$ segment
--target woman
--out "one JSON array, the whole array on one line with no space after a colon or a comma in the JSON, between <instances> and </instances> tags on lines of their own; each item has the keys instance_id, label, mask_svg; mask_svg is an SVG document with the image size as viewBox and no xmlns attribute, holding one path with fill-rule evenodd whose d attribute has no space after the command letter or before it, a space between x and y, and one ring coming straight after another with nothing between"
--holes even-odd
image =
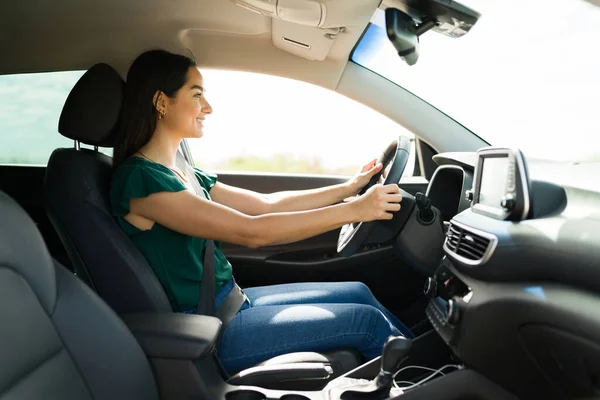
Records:
<instances>
[{"instance_id":1,"label":"woman","mask_svg":"<svg viewBox=\"0 0 600 400\"><path fill-rule=\"evenodd\" d=\"M117 220L148 260L164 288L175 311L193 312L198 300L203 260L202 255L207 239L215 239L216 308L233 288L232 267L219 249L218 242L224 241L254 248L262 246L294 242L338 228L347 223L392 218L392 213L400 209L401 196L397 185L376 185L352 202L341 203L342 199L355 195L382 166L371 161L348 183L312 190L287 192L265 195L219 183L215 175L194 168L195 176L189 176L175 165L176 152L182 139L203 137L203 119L213 111L204 94L204 81L193 61L186 57L155 49L140 55L133 63L128 73L120 127L120 141L115 148L115 171L111 185L111 203ZM280 354L298 351L322 351L349 347L358 349L368 360L378 356L387 337L393 334L411 335L410 331L376 300L365 285L355 282L339 283L308 283L270 286L244 289L249 301L243 304L223 334L219 350L219 358L228 372L233 373ZM199 181L205 196L196 195L191 183L194 178Z\"/></svg>"}]
</instances>

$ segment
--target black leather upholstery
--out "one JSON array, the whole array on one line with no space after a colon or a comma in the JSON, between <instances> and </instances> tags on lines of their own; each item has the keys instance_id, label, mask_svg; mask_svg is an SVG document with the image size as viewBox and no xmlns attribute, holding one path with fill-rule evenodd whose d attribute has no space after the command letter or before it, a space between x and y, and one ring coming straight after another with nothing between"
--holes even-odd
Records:
<instances>
[{"instance_id":1,"label":"black leather upholstery","mask_svg":"<svg viewBox=\"0 0 600 400\"><path fill-rule=\"evenodd\" d=\"M0 290L0 399L96 399L158 399L157 389L149 364L141 348L121 320L88 288L62 267L54 264L34 223L20 207L5 194L0 192Z\"/></svg>"},{"instance_id":2,"label":"black leather upholstery","mask_svg":"<svg viewBox=\"0 0 600 400\"><path fill-rule=\"evenodd\" d=\"M139 313L121 316L123 320L134 335L148 357L171 359L195 360L210 353L214 350L223 323L218 318L210 316L178 313Z\"/></svg>"},{"instance_id":3,"label":"black leather upholstery","mask_svg":"<svg viewBox=\"0 0 600 400\"><path fill-rule=\"evenodd\" d=\"M24 278L30 286L47 313L52 309L56 301L56 282L55 273L52 267L52 261L47 251L42 237L38 234L32 235L30 231L36 227L18 205L3 192L0 196L0 206L4 211L0 216L0 266L12 270L15 274ZM31 267L39 265L44 267Z\"/></svg>"},{"instance_id":4,"label":"black leather upholstery","mask_svg":"<svg viewBox=\"0 0 600 400\"><path fill-rule=\"evenodd\" d=\"M112 215L108 197L112 168L112 158L96 151L84 149L62 148L54 151L49 159L44 184L44 202L48 215L68 253L77 275L87 283L118 313L126 313L152 311L173 311L163 289L151 268L141 253L118 225ZM59 130L63 135L87 144L113 145L115 128L121 106L123 79L107 64L98 64L87 71L74 87L66 102L60 119Z\"/></svg>"},{"instance_id":5,"label":"black leather upholstery","mask_svg":"<svg viewBox=\"0 0 600 400\"><path fill-rule=\"evenodd\" d=\"M57 231L68 253L77 274L85 281L118 313L125 313L151 311L173 311L163 289L146 259L118 225L111 213L108 194L112 170L112 159L101 153L85 149L79 150L65 148L55 150L50 157L44 183L44 203L50 219Z\"/></svg>"},{"instance_id":6,"label":"black leather upholstery","mask_svg":"<svg viewBox=\"0 0 600 400\"><path fill-rule=\"evenodd\" d=\"M106 64L100 63L90 68L79 80L68 95L59 120L58 131L64 136L88 144L98 146L113 147L116 137L116 127L122 103L124 86L124 81L113 68Z\"/></svg>"}]
</instances>

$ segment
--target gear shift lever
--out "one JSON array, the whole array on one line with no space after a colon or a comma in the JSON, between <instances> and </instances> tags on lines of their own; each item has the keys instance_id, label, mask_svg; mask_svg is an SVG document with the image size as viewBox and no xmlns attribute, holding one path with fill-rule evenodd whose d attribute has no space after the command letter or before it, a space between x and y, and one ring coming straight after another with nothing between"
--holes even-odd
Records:
<instances>
[{"instance_id":1,"label":"gear shift lever","mask_svg":"<svg viewBox=\"0 0 600 400\"><path fill-rule=\"evenodd\" d=\"M392 377L397 371L398 366L403 359L407 356L411 347L412 341L402 336L390 336L384 346L381 359L381 370L375 381L377 387L390 389L392 385Z\"/></svg>"},{"instance_id":2,"label":"gear shift lever","mask_svg":"<svg viewBox=\"0 0 600 400\"><path fill-rule=\"evenodd\" d=\"M349 384L340 380L342 386L339 397L343 400L379 400L388 398L393 384L393 376L398 371L398 367L401 361L408 355L412 342L411 340L399 335L400 336L390 336L384 345L381 360L381 367L379 375L372 381L368 381L365 383L358 382L354 383L348 388L342 387ZM330 394L335 392L336 388L334 387ZM337 398L336 395L330 395L331 398Z\"/></svg>"}]
</instances>

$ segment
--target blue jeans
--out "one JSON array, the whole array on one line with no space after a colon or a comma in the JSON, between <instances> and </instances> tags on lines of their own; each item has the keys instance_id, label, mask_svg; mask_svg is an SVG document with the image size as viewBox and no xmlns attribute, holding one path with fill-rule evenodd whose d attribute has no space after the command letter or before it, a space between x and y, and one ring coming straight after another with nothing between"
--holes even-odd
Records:
<instances>
[{"instance_id":1,"label":"blue jeans","mask_svg":"<svg viewBox=\"0 0 600 400\"><path fill-rule=\"evenodd\" d=\"M294 352L305 351L321 352L345 348L354 348L363 354L366 359L372 359L380 355L384 343L390 335L402 334L407 337L414 337L409 329L376 300L367 286L359 282L340 282L336 283L300 283L258 287L243 289L251 304L244 304L225 331L218 349L219 358L227 372L232 374L278 355Z\"/></svg>"}]
</instances>

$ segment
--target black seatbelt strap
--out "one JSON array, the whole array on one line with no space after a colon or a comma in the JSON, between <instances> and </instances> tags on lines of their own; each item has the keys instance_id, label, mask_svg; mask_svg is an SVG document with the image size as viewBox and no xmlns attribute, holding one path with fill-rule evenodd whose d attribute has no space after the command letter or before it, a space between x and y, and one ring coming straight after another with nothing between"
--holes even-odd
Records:
<instances>
[{"instance_id":1,"label":"black seatbelt strap","mask_svg":"<svg viewBox=\"0 0 600 400\"><path fill-rule=\"evenodd\" d=\"M215 316L222 321L222 325L221 334L225 331L228 325L235 316L242 306L248 299L246 295L240 287L234 282L234 286L217 310L215 310L216 282L215 273L214 244L214 240L207 240L205 249L204 262L199 298L197 308L197 314L202 315ZM186 172L193 187L197 195L208 200L208 199L195 175L195 171L185 159L184 155L178 149L176 160L176 164L181 170Z\"/></svg>"},{"instance_id":2,"label":"black seatbelt strap","mask_svg":"<svg viewBox=\"0 0 600 400\"><path fill-rule=\"evenodd\" d=\"M215 299L216 291L215 287L216 283L214 260L214 240L207 240L205 250L203 270L198 303L197 308L197 314L201 315L214 316L215 314Z\"/></svg>"},{"instance_id":3,"label":"black seatbelt strap","mask_svg":"<svg viewBox=\"0 0 600 400\"><path fill-rule=\"evenodd\" d=\"M215 286L216 282L214 260L214 240L207 240L206 242L201 282L196 314L202 315L215 316L215 306L214 306L216 291ZM196 177L193 169L186 160L180 150L177 150L176 164L180 169L186 173L197 195L208 200Z\"/></svg>"}]
</instances>

